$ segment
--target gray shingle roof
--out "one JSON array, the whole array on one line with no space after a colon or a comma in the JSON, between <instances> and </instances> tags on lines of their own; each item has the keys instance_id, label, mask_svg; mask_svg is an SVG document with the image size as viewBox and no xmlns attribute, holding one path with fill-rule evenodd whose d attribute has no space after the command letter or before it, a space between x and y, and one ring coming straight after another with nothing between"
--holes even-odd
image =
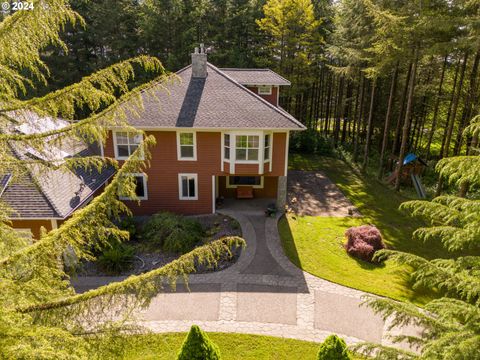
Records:
<instances>
[{"instance_id":1,"label":"gray shingle roof","mask_svg":"<svg viewBox=\"0 0 480 360\"><path fill-rule=\"evenodd\" d=\"M165 128L186 127L208 129L208 128L271 129L300 130L306 128L292 116L282 109L271 104L249 90L219 69L208 63L208 76L204 78L191 78L191 65L176 73L181 80L167 86L169 94L160 85L153 89L153 96L146 92L143 93L143 109L138 111L138 114L128 116L129 124L139 128Z\"/></svg>"},{"instance_id":2,"label":"gray shingle roof","mask_svg":"<svg viewBox=\"0 0 480 360\"><path fill-rule=\"evenodd\" d=\"M31 168L30 174L22 176L18 180L10 182L3 193L0 198L8 204L13 210L12 218L66 218L108 180L115 172L114 167L108 166L100 173L93 169L87 171L81 168L72 171L63 169L50 170Z\"/></svg>"},{"instance_id":3,"label":"gray shingle roof","mask_svg":"<svg viewBox=\"0 0 480 360\"><path fill-rule=\"evenodd\" d=\"M47 169L34 165L28 165L28 172L16 175L14 179L7 178L8 175L0 175L0 200L4 201L13 211L11 218L39 218L43 219L54 218L66 218L98 189L116 172L112 166L107 166L99 173L96 169L86 170L81 168L70 170L61 168L53 169ZM43 118L24 114L20 117L16 117L22 120L22 126L13 130L24 133L41 132L51 130L50 125L61 128L67 123L59 119L56 125L48 118ZM92 146L88 147L83 143L73 141L64 143L61 149L52 146L52 154L70 157L84 157L98 154L99 150ZM14 156L20 159L29 159L37 157L48 157L48 153L40 153L27 146L12 143L9 150Z\"/></svg>"},{"instance_id":4,"label":"gray shingle roof","mask_svg":"<svg viewBox=\"0 0 480 360\"><path fill-rule=\"evenodd\" d=\"M252 69L230 68L221 68L220 70L227 74L238 82L243 85L266 85L287 86L292 84L287 80L278 74L273 71L269 69Z\"/></svg>"},{"instance_id":5,"label":"gray shingle roof","mask_svg":"<svg viewBox=\"0 0 480 360\"><path fill-rule=\"evenodd\" d=\"M10 175L12 174L7 174L5 175L1 175L0 178L0 196L2 195L8 184L12 176Z\"/></svg>"}]
</instances>

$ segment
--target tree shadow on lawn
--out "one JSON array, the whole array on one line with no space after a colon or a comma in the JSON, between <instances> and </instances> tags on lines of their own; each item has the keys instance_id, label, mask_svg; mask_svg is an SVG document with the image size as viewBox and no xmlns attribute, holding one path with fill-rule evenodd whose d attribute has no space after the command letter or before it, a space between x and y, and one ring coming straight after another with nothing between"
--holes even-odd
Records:
<instances>
[{"instance_id":1,"label":"tree shadow on lawn","mask_svg":"<svg viewBox=\"0 0 480 360\"><path fill-rule=\"evenodd\" d=\"M408 266L391 262L369 263L348 255L344 247L346 240L344 236L344 229L362 224L363 219L353 217L335 218L336 222L330 227L326 224L324 229L312 228L312 231L323 231L325 237L325 231L335 231L342 229L335 238L335 249L322 248L322 253L328 252L333 254L336 258L320 257L316 258L315 251L310 254L302 252L305 263L302 262L297 246L302 242L301 237L305 238L305 234L298 239L299 244L295 240L288 217L283 216L280 220L278 225L282 243L285 252L290 261L298 267L328 281L374 294L388 297L398 300L406 300L421 306L438 295L420 288L413 290L411 278L412 269ZM306 218L293 215L292 221L301 221ZM312 267L312 260L321 265L317 268ZM317 242L313 242L311 246L319 246ZM304 226L306 225L298 222L296 226ZM371 276L372 282L368 280Z\"/></svg>"},{"instance_id":2,"label":"tree shadow on lawn","mask_svg":"<svg viewBox=\"0 0 480 360\"><path fill-rule=\"evenodd\" d=\"M443 257L451 258L455 255L448 252L437 243L425 243L413 238L413 233L416 229L426 225L420 219L414 218L399 210L400 204L411 199L404 196L394 191L375 179L366 179L359 171L343 160L328 157L294 154L291 158L291 168L295 169L324 172L337 186L362 214L366 224L374 225L379 228L387 245L391 249L412 253L428 259Z\"/></svg>"}]
</instances>

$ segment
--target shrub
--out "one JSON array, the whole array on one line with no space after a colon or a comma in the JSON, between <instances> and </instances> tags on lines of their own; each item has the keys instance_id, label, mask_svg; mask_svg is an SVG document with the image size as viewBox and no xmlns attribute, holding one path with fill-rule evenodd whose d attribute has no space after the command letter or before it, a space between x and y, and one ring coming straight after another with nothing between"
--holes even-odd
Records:
<instances>
[{"instance_id":1,"label":"shrub","mask_svg":"<svg viewBox=\"0 0 480 360\"><path fill-rule=\"evenodd\" d=\"M131 217L133 216L123 217L119 224L119 228L123 230L125 230L129 232L131 240L133 238L134 238L137 233L137 230L136 223L133 217Z\"/></svg>"},{"instance_id":2,"label":"shrub","mask_svg":"<svg viewBox=\"0 0 480 360\"><path fill-rule=\"evenodd\" d=\"M197 220L174 214L167 212L163 212L153 215L145 224L143 232L143 237L147 240L149 248L158 249L162 249L166 251L181 253L185 253L194 248L196 244L202 240L204 233L201 225Z\"/></svg>"},{"instance_id":3,"label":"shrub","mask_svg":"<svg viewBox=\"0 0 480 360\"><path fill-rule=\"evenodd\" d=\"M331 141L320 133L320 132L313 129L309 129L299 132L295 132L291 135L290 144L290 150L293 152L311 154L327 155L330 156L334 154L334 149Z\"/></svg>"},{"instance_id":4,"label":"shrub","mask_svg":"<svg viewBox=\"0 0 480 360\"><path fill-rule=\"evenodd\" d=\"M321 345L317 356L317 360L347 360L351 359L347 349L345 341L336 335L329 335L326 339Z\"/></svg>"},{"instance_id":5,"label":"shrub","mask_svg":"<svg viewBox=\"0 0 480 360\"><path fill-rule=\"evenodd\" d=\"M113 245L105 250L103 252L98 258L98 262L103 271L107 273L112 275L119 274L132 268L133 264L134 252L134 248L129 245L121 243L117 243Z\"/></svg>"},{"instance_id":6,"label":"shrub","mask_svg":"<svg viewBox=\"0 0 480 360\"><path fill-rule=\"evenodd\" d=\"M380 231L375 226L367 225L363 225L358 227L352 227L348 229L345 234L347 238L346 250L349 255L353 256L365 261L372 262L375 251L385 248Z\"/></svg>"},{"instance_id":7,"label":"shrub","mask_svg":"<svg viewBox=\"0 0 480 360\"><path fill-rule=\"evenodd\" d=\"M209 339L208 335L204 332L196 325L192 325L192 326L186 338L178 355L177 360L220 360L220 353L218 347Z\"/></svg>"}]
</instances>

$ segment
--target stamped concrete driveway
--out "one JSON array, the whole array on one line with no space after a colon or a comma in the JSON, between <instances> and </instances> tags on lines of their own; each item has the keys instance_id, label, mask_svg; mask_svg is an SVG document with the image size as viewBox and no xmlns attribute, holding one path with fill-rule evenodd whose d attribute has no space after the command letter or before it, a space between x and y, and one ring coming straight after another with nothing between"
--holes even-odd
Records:
<instances>
[{"instance_id":1,"label":"stamped concrete driveway","mask_svg":"<svg viewBox=\"0 0 480 360\"><path fill-rule=\"evenodd\" d=\"M191 275L189 282L191 293L180 287L176 292L158 295L152 302L149 308L141 313L142 324L155 332L174 332L187 331L192 324L196 324L206 331L246 333L277 336L321 342L331 333L339 334L350 344L362 341L367 341L390 345L386 323L369 309L361 305L363 292L329 282L302 271L289 262L283 253L277 229L278 218L266 218L262 210L251 210L233 211L223 210L222 212L235 218L240 222L247 245L236 264L227 269L215 273ZM402 329L393 329L397 335Z\"/></svg>"}]
</instances>

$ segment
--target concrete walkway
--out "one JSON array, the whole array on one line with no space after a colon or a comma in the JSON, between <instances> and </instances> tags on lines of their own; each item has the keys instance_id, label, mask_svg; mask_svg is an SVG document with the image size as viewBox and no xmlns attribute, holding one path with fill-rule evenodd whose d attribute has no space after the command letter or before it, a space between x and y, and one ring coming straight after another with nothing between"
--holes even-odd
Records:
<instances>
[{"instance_id":1,"label":"concrete walkway","mask_svg":"<svg viewBox=\"0 0 480 360\"><path fill-rule=\"evenodd\" d=\"M329 282L304 272L293 265L284 255L277 229L278 218L266 218L263 212L252 210L235 211L221 210L224 214L232 216L240 222L247 245L237 263L227 269L216 273L192 275L189 281L190 293L180 286L175 293L159 294L152 302L149 308L141 313L142 324L155 332L186 332L193 323L207 331L244 333L277 336L319 342L332 333L340 335L350 344L367 341L390 345L385 322L368 308L361 306L363 292ZM400 331L395 329L396 335Z\"/></svg>"},{"instance_id":2,"label":"concrete walkway","mask_svg":"<svg viewBox=\"0 0 480 360\"><path fill-rule=\"evenodd\" d=\"M243 333L275 336L320 342L332 333L338 334L349 344L365 341L380 343L384 345L392 345L388 338L387 324L367 307L361 307L363 292L329 282L302 271L291 263L283 252L277 228L278 218L267 218L262 210L255 210L254 206L234 210L221 210L224 214L234 217L239 221L247 246L236 263L225 270L213 273L190 275L189 280L190 293L183 284L178 286L176 292L162 293L153 299L148 309L138 313L142 325L157 333L188 331L192 324L196 324L206 331ZM87 290L123 278L100 277L96 278L77 278L73 284L77 290ZM408 331L394 328L391 333L399 334ZM415 329L408 329L409 334L413 333Z\"/></svg>"}]
</instances>

